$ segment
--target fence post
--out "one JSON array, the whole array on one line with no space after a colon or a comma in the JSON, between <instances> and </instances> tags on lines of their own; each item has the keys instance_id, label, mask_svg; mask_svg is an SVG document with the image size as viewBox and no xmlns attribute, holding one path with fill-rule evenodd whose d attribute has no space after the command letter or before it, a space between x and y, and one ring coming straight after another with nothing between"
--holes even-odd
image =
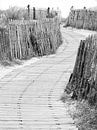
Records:
<instances>
[{"instance_id":1,"label":"fence post","mask_svg":"<svg viewBox=\"0 0 97 130\"><path fill-rule=\"evenodd\" d=\"M29 3L27 7L28 11L28 19L30 19L30 7Z\"/></svg>"},{"instance_id":2,"label":"fence post","mask_svg":"<svg viewBox=\"0 0 97 130\"><path fill-rule=\"evenodd\" d=\"M36 11L34 6L33 8L33 18L35 21L36 17Z\"/></svg>"}]
</instances>

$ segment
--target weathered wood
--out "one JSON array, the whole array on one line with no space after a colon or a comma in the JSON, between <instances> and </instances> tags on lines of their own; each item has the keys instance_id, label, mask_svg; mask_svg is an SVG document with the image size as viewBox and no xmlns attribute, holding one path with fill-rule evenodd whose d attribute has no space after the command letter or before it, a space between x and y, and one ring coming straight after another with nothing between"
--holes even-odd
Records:
<instances>
[{"instance_id":1,"label":"weathered wood","mask_svg":"<svg viewBox=\"0 0 97 130\"><path fill-rule=\"evenodd\" d=\"M6 60L4 59L11 60L10 53L10 49L9 38L9 34L8 30L1 28L0 29L0 60Z\"/></svg>"},{"instance_id":2,"label":"weathered wood","mask_svg":"<svg viewBox=\"0 0 97 130\"><path fill-rule=\"evenodd\" d=\"M73 93L72 97L78 99L88 99L89 103L93 105L93 104L97 103L97 97L96 99L97 95L97 35L93 35L95 36L90 36L84 40L81 41L80 44L78 51L78 52L75 64L73 72L70 77L69 81L65 90L65 92L66 90L68 94L69 93L73 92Z\"/></svg>"},{"instance_id":3,"label":"weathered wood","mask_svg":"<svg viewBox=\"0 0 97 130\"><path fill-rule=\"evenodd\" d=\"M13 21L9 23L8 33L7 37L4 32L3 34L4 30L1 34L2 34L0 40L1 46L3 43L3 45L7 44L6 41L10 43L8 43L9 47L9 52L12 59L26 59L35 56L42 56L47 54L55 53L56 50L62 42L62 38L61 37L59 21L57 17L56 17L52 19L48 19L33 21L32 20L26 21ZM0 46L1 50L5 48ZM6 40L4 39L9 39L9 42L8 40L4 41ZM4 55L0 56L3 57L4 57ZM5 53L6 55L6 52Z\"/></svg>"},{"instance_id":4,"label":"weathered wood","mask_svg":"<svg viewBox=\"0 0 97 130\"><path fill-rule=\"evenodd\" d=\"M67 24L64 26L72 26L73 27L86 29L93 30L97 30L97 12L84 9L79 9L81 10L76 9L78 10L71 10L71 12L70 12L65 24Z\"/></svg>"}]
</instances>

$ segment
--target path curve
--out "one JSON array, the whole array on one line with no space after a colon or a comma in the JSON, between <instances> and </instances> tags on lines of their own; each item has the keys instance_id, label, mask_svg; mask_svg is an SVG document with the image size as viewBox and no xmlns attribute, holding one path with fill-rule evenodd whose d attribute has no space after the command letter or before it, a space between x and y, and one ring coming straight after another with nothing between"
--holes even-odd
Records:
<instances>
[{"instance_id":1,"label":"path curve","mask_svg":"<svg viewBox=\"0 0 97 130\"><path fill-rule=\"evenodd\" d=\"M68 114L65 108L64 109L64 105L60 100L60 98L64 90L65 85L68 81L69 76L72 71L74 65L78 47L79 45L79 41L85 37L81 35L73 32L69 30L62 28L63 43L58 50L56 54L48 56L42 57L41 59L34 63L15 70L5 76L1 79L0 80L0 130L76 130L76 128L73 121Z\"/></svg>"}]
</instances>

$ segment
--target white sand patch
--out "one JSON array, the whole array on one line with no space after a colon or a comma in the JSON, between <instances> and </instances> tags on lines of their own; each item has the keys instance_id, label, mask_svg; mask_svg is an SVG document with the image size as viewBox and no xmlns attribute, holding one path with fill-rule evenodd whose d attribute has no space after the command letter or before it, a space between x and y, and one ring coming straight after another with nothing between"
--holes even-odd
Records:
<instances>
[{"instance_id":1,"label":"white sand patch","mask_svg":"<svg viewBox=\"0 0 97 130\"><path fill-rule=\"evenodd\" d=\"M97 34L97 32L95 31L86 30L80 29L73 29L74 32L78 33L87 37L90 35L92 35Z\"/></svg>"},{"instance_id":2,"label":"white sand patch","mask_svg":"<svg viewBox=\"0 0 97 130\"><path fill-rule=\"evenodd\" d=\"M97 32L96 31L86 30L82 29L78 29L70 27L66 27L66 29L73 32L84 36L87 37L90 35L92 35L97 34ZM64 26L64 25L63 24L63 26Z\"/></svg>"},{"instance_id":3,"label":"white sand patch","mask_svg":"<svg viewBox=\"0 0 97 130\"><path fill-rule=\"evenodd\" d=\"M21 65L17 65L4 67L5 66L0 66L0 79L6 75L7 74L18 68L23 68L21 67L27 66L38 61L40 59L38 58L33 58L29 60L23 60Z\"/></svg>"},{"instance_id":4,"label":"white sand patch","mask_svg":"<svg viewBox=\"0 0 97 130\"><path fill-rule=\"evenodd\" d=\"M25 60L21 61L24 62L20 65L8 66L10 67L6 66L8 67L0 66L0 79L5 76L5 75L18 68L20 68L31 64L34 63L40 59L41 58L33 58L29 60ZM73 32L81 35L87 37L88 35L97 34L97 32L96 31L92 31L80 29L76 29L71 27L63 28L61 25L61 28L66 29L68 29L68 31L72 31ZM52 57L56 55L51 55ZM60 47L59 50L60 52ZM45 57L45 56L44 55L44 57ZM47 56L46 55L46 57L47 57Z\"/></svg>"}]
</instances>

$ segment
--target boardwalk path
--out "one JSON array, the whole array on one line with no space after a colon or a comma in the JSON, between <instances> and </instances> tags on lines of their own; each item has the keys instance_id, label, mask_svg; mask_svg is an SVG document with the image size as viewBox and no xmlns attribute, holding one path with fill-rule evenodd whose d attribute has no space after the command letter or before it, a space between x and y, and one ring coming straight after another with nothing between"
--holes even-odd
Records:
<instances>
[{"instance_id":1,"label":"boardwalk path","mask_svg":"<svg viewBox=\"0 0 97 130\"><path fill-rule=\"evenodd\" d=\"M38 61L22 68L19 68L15 70L8 74L0 80L0 130L76 130L76 128L74 124L73 125L73 121L65 110L64 105L59 99L64 90L65 85L67 82L70 74L74 65L75 59L75 58L77 51L79 40L83 38L82 36L76 33L72 33L72 31L67 31L66 29L62 29L63 41L63 45L58 49L57 53L53 55L40 58Z\"/></svg>"}]
</instances>

